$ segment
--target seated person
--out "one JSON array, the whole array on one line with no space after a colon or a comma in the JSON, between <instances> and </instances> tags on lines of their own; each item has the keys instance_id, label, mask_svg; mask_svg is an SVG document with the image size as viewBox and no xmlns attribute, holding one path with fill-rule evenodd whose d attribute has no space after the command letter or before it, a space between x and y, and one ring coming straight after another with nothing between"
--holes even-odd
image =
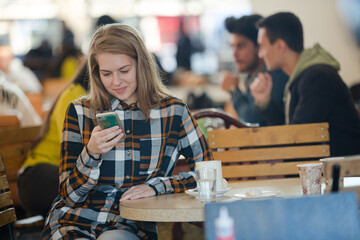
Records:
<instances>
[{"instance_id":1,"label":"seated person","mask_svg":"<svg viewBox=\"0 0 360 240\"><path fill-rule=\"evenodd\" d=\"M360 118L356 111L355 106L350 96L349 90L338 73L340 65L333 56L318 44L309 49L304 49L303 44L303 32L302 25L298 17L289 12L281 12L263 19L259 24L258 42L260 47L259 52L259 56L264 59L266 66L269 71L281 69L287 74L291 76L284 90L285 114L285 118L279 119L278 115L272 114L277 111L283 112L283 110L274 105L270 95L273 83L270 75L266 73L260 75L253 83L250 88L256 102L270 122L282 122L286 124L292 124L325 122L329 122L330 142L330 146L331 156L339 156L360 154Z\"/></svg>"},{"instance_id":2,"label":"seated person","mask_svg":"<svg viewBox=\"0 0 360 240\"><path fill-rule=\"evenodd\" d=\"M20 122L20 126L25 127L41 125L42 121L41 119L32 105L29 100L21 89L17 85L6 80L4 73L0 71L0 113L5 115L9 112L14 113L15 112L18 116Z\"/></svg>"},{"instance_id":3,"label":"seated person","mask_svg":"<svg viewBox=\"0 0 360 240\"><path fill-rule=\"evenodd\" d=\"M234 75L224 71L221 82L221 88L231 94L231 101L238 117L241 121L249 123L258 123L262 126L270 124L264 118L258 110L250 90L250 85L254 80L258 74L266 71L266 67L262 59L261 60L258 56L257 29L255 24L262 16L255 14L254 15L244 16L238 19L231 17L227 18L225 22L226 29L231 33L231 43L233 50L233 56L239 73L246 73L247 75L245 79L240 79L238 75ZM283 95L284 87L289 77L281 70L271 71L270 74L275 80L274 86L271 93L271 97L276 105L281 109L283 108ZM273 114L278 114L283 118L284 113L280 112L276 112ZM276 125L278 123L272 123L272 125Z\"/></svg>"},{"instance_id":4,"label":"seated person","mask_svg":"<svg viewBox=\"0 0 360 240\"><path fill-rule=\"evenodd\" d=\"M30 216L35 215L42 215L45 217L50 208L52 202L58 194L59 178L60 150L63 124L67 107L70 102L86 94L88 89L88 71L85 63L71 83L62 91L52 107L43 126L41 134L28 153L27 157L22 167L19 171L18 184L18 194L21 205Z\"/></svg>"},{"instance_id":5,"label":"seated person","mask_svg":"<svg viewBox=\"0 0 360 240\"><path fill-rule=\"evenodd\" d=\"M119 207L120 201L139 199L156 195L180 192L196 186L194 175L195 162L213 159L212 153L202 133L184 102L167 94L154 60L137 31L129 26L120 24L110 24L98 28L91 41L89 49L88 66L90 78L90 92L88 96L74 101L69 105L65 118L60 160L59 193L53 203L42 234L42 239L76 238L93 239L157 239L156 223L127 220L120 217ZM95 116L97 113L112 112L118 114L123 126L124 130L116 126L103 130L97 123ZM180 154L184 156L191 170L171 177L172 172Z\"/></svg>"},{"instance_id":6,"label":"seated person","mask_svg":"<svg viewBox=\"0 0 360 240\"><path fill-rule=\"evenodd\" d=\"M42 89L42 86L34 73L28 68L23 65L22 61L14 56L11 49L9 45L0 45L0 70L4 72L6 76L6 80L11 82L17 85L26 93L41 93Z\"/></svg>"}]
</instances>

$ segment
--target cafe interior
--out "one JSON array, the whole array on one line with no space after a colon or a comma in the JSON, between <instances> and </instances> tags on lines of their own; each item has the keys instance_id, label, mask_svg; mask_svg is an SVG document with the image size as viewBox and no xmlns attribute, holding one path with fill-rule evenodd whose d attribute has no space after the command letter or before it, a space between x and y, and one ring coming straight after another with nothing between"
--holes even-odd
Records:
<instances>
[{"instance_id":1,"label":"cafe interior","mask_svg":"<svg viewBox=\"0 0 360 240\"><path fill-rule=\"evenodd\" d=\"M360 239L360 155L334 156L330 153L331 127L328 122L308 122L301 124L263 126L256 122L248 122L239 115L233 104L231 92L223 89L221 83L225 72L236 75L240 79L246 79L248 72L239 72L235 63L231 35L225 27L225 21L229 16L239 18L246 15L259 14L265 17L278 12L291 12L298 16L303 26L305 48L309 48L318 43L329 52L340 64L339 74L348 90L355 109L360 117L360 2L356 0L271 0L59 0L0 0L0 62L3 61L1 46L7 45L15 58L35 76L39 84L38 90L25 90L23 94L38 117L35 123L26 125L21 121L32 118L16 109L6 109L0 104L0 239L39 239L45 220L44 216L30 214L23 208L18 191L18 176L29 153L43 130L44 125L53 112L52 107L86 62L90 41L99 24L120 23L136 28L140 33L148 50L152 53L161 72L162 80L169 93L185 102L204 135L215 159L211 163L195 169L209 168L212 172L205 173L192 169L198 187L183 192L120 202L120 218L143 222L157 222L158 240L223 239ZM171 175L191 171L184 157L180 156ZM213 177L213 186L207 190L200 185L202 174Z\"/></svg>"}]
</instances>

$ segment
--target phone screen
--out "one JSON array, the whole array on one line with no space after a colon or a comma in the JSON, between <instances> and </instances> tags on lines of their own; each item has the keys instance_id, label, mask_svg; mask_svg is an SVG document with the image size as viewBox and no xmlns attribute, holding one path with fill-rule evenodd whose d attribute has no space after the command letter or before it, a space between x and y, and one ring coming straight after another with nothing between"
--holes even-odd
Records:
<instances>
[{"instance_id":1,"label":"phone screen","mask_svg":"<svg viewBox=\"0 0 360 240\"><path fill-rule=\"evenodd\" d=\"M98 117L98 121L100 125L103 129L106 129L114 126L118 126L119 124L117 119L115 115L109 115L105 116L102 116Z\"/></svg>"}]
</instances>

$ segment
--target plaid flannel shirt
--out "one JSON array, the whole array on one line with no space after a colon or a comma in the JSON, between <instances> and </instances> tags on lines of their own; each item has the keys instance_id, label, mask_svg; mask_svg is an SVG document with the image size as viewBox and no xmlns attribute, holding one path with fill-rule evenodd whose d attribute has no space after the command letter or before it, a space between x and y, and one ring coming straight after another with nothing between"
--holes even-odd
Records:
<instances>
[{"instance_id":1,"label":"plaid flannel shirt","mask_svg":"<svg viewBox=\"0 0 360 240\"><path fill-rule=\"evenodd\" d=\"M150 113L150 120L146 121L144 115L135 104L129 106L117 99L111 100L111 111L115 111L120 117L126 136L112 150L96 159L88 154L86 146L90 139L92 130L95 126L92 117L92 111L89 107L89 103L82 100L73 101L69 106L65 118L61 154L59 196L55 199L42 234L43 239L71 239L81 237L96 239L103 231L115 229L124 229L136 233L141 239L156 238L156 230L155 223L137 222L121 218L119 210L119 200L123 192L133 185L146 184L154 189L157 195L181 192L189 188L195 187L194 170L195 162L213 159L211 151L200 129L185 104L181 100L171 97L163 99L160 106L152 109ZM191 171L177 175L171 176L172 172L180 154L184 156Z\"/></svg>"}]
</instances>

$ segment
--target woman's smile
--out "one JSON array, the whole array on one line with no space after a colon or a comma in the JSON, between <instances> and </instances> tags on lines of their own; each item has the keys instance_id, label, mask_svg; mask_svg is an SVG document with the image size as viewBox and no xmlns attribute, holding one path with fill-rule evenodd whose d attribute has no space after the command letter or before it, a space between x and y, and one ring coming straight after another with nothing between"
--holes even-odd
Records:
<instances>
[{"instance_id":1,"label":"woman's smile","mask_svg":"<svg viewBox=\"0 0 360 240\"><path fill-rule=\"evenodd\" d=\"M115 88L114 90L115 92L120 94L126 91L127 87L125 86L126 87Z\"/></svg>"}]
</instances>

